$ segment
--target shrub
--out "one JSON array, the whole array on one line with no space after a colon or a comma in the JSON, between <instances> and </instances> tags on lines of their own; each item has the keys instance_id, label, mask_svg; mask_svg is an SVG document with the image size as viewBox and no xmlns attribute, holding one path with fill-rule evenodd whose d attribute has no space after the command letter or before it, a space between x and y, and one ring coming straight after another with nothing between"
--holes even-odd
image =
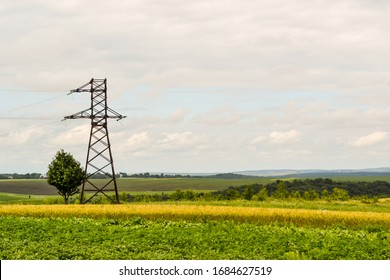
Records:
<instances>
[{"instance_id":1,"label":"shrub","mask_svg":"<svg viewBox=\"0 0 390 280\"><path fill-rule=\"evenodd\" d=\"M251 200L253 195L254 195L254 189L253 185L248 185L247 187L246 185L245 191L244 189L243 195L246 200Z\"/></svg>"},{"instance_id":2,"label":"shrub","mask_svg":"<svg viewBox=\"0 0 390 280\"><path fill-rule=\"evenodd\" d=\"M183 200L185 195L183 191L180 188L178 189L173 193L170 196L171 199L175 201Z\"/></svg>"},{"instance_id":3,"label":"shrub","mask_svg":"<svg viewBox=\"0 0 390 280\"><path fill-rule=\"evenodd\" d=\"M301 199L301 193L298 191L293 191L291 194L291 198L297 199Z\"/></svg>"},{"instance_id":4,"label":"shrub","mask_svg":"<svg viewBox=\"0 0 390 280\"><path fill-rule=\"evenodd\" d=\"M226 195L226 199L229 200L233 200L241 198L241 194L235 189L233 188L231 188L227 190Z\"/></svg>"},{"instance_id":5,"label":"shrub","mask_svg":"<svg viewBox=\"0 0 390 280\"><path fill-rule=\"evenodd\" d=\"M259 201L266 201L269 197L268 191L266 186L262 186L258 194L257 195Z\"/></svg>"},{"instance_id":6,"label":"shrub","mask_svg":"<svg viewBox=\"0 0 390 280\"><path fill-rule=\"evenodd\" d=\"M277 184L276 189L276 190L273 195L274 198L283 199L288 198L289 194L287 190L287 188L285 182L281 181Z\"/></svg>"},{"instance_id":7,"label":"shrub","mask_svg":"<svg viewBox=\"0 0 390 280\"><path fill-rule=\"evenodd\" d=\"M338 200L345 201L349 199L350 197L347 190L341 189L337 187L336 186L333 190L332 196L331 196L333 200Z\"/></svg>"},{"instance_id":8,"label":"shrub","mask_svg":"<svg viewBox=\"0 0 390 280\"><path fill-rule=\"evenodd\" d=\"M314 200L319 199L319 195L316 191L312 190L308 190L310 191L305 191L303 195L303 198L306 200Z\"/></svg>"},{"instance_id":9,"label":"shrub","mask_svg":"<svg viewBox=\"0 0 390 280\"><path fill-rule=\"evenodd\" d=\"M193 201L196 199L196 193L192 190L186 190L184 193L184 197L182 197L186 200Z\"/></svg>"}]
</instances>

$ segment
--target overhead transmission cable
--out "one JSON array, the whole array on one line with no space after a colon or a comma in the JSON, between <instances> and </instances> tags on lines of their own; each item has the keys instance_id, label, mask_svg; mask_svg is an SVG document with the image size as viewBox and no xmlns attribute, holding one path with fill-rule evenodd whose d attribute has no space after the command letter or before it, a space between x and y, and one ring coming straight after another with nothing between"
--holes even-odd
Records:
<instances>
[{"instance_id":1,"label":"overhead transmission cable","mask_svg":"<svg viewBox=\"0 0 390 280\"><path fill-rule=\"evenodd\" d=\"M36 102L17 107L1 112L0 113L0 119L17 120L28 119L32 119L41 120L46 119L48 118L36 117L24 117L19 117L3 116L1 115L10 113L24 109L38 105L49 102L53 100L59 99L67 96L67 94L66 94L58 96L52 97ZM20 90L13 89L9 90L0 90L0 92L40 92L47 91L52 92L55 90ZM64 92L64 90L61 90L62 91L60 92ZM61 91L57 90L55 91Z\"/></svg>"}]
</instances>

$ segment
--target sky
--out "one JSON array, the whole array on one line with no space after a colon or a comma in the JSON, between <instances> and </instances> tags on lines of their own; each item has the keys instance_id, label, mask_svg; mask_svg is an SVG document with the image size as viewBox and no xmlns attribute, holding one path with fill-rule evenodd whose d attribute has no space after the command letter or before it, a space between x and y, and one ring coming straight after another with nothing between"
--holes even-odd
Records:
<instances>
[{"instance_id":1,"label":"sky","mask_svg":"<svg viewBox=\"0 0 390 280\"><path fill-rule=\"evenodd\" d=\"M148 172L175 172L179 173L220 172L267 169L354 169L390 166L390 19L390 2L382 0L241 0L190 1L172 0L91 1L85 0L51 1L46 0L2 0L0 8L0 173L45 173L56 152L63 148L84 165L88 145L90 121L86 119L61 121L64 117L90 107L89 93L66 94L94 78L107 78L109 107L127 117L119 121L109 120L109 132L116 171L129 173Z\"/></svg>"}]
</instances>

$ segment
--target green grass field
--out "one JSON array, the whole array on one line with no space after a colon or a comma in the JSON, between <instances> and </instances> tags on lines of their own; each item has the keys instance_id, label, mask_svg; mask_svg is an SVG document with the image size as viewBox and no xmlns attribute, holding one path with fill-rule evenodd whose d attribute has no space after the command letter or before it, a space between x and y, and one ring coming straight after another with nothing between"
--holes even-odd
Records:
<instances>
[{"instance_id":1,"label":"green grass field","mask_svg":"<svg viewBox=\"0 0 390 280\"><path fill-rule=\"evenodd\" d=\"M370 182L379 181L383 181L390 182L390 176L330 176L325 178L329 178L335 181L345 181L358 182L363 181ZM303 179L301 178L295 178L298 179Z\"/></svg>"},{"instance_id":2,"label":"green grass field","mask_svg":"<svg viewBox=\"0 0 390 280\"><path fill-rule=\"evenodd\" d=\"M29 195L25 195L9 193L0 193L0 203L3 202L8 203L6 202L11 202L16 201L14 202L28 201L29 199Z\"/></svg>"}]
</instances>

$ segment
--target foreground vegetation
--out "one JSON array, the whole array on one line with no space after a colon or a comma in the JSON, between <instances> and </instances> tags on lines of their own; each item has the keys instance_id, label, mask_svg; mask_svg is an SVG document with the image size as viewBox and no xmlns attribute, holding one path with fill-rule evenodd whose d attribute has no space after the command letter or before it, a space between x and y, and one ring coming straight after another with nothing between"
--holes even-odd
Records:
<instances>
[{"instance_id":1,"label":"foreground vegetation","mask_svg":"<svg viewBox=\"0 0 390 280\"><path fill-rule=\"evenodd\" d=\"M0 206L0 216L39 217L52 217L71 218L75 217L86 218L95 218L124 219L136 217L155 220L160 219L166 219L172 221L181 221L196 222L208 220L221 221L230 221L243 223L262 224L278 223L291 224L298 226L323 227L334 225L352 227L377 226L390 229L390 213L380 212L333 211L323 210L292 209L270 208L226 206L194 205L164 205L156 204L152 205L141 204L131 205L19 205L4 205Z\"/></svg>"},{"instance_id":2,"label":"foreground vegetation","mask_svg":"<svg viewBox=\"0 0 390 280\"><path fill-rule=\"evenodd\" d=\"M369 227L358 229L339 226L320 228L304 227L282 224L256 225L249 223L238 223L231 221L219 221L207 220L202 222L174 221L167 219L145 219L137 217L123 220L79 218L43 218L2 216L0 220L0 259L140 259L144 260L157 259L281 259L373 259L377 260L390 259L390 233L379 227Z\"/></svg>"},{"instance_id":3,"label":"foreground vegetation","mask_svg":"<svg viewBox=\"0 0 390 280\"><path fill-rule=\"evenodd\" d=\"M7 259L237 259L361 259L390 260L390 212L388 206L375 210L378 212L340 211L254 207L252 202L244 207L232 202L224 205L189 205L182 202L178 204L154 204L104 205L0 205L0 259ZM256 201L257 206L263 204Z\"/></svg>"},{"instance_id":4,"label":"foreground vegetation","mask_svg":"<svg viewBox=\"0 0 390 280\"><path fill-rule=\"evenodd\" d=\"M131 178L119 182L139 182L138 188L131 184L131 192L120 188L122 205L101 204L104 200L95 200L94 204L80 205L73 199L73 205L63 205L63 199L58 196L23 194L0 193L0 259L7 259L361 259L390 260L390 199L378 194L387 193L388 183L363 184L352 191L347 188L357 185L348 181L342 183L325 180L283 181L271 180L259 182L217 179L213 185L209 179L179 178L161 178L135 179ZM39 187L36 179L29 189ZM191 184L183 185L184 181Z\"/></svg>"}]
</instances>

